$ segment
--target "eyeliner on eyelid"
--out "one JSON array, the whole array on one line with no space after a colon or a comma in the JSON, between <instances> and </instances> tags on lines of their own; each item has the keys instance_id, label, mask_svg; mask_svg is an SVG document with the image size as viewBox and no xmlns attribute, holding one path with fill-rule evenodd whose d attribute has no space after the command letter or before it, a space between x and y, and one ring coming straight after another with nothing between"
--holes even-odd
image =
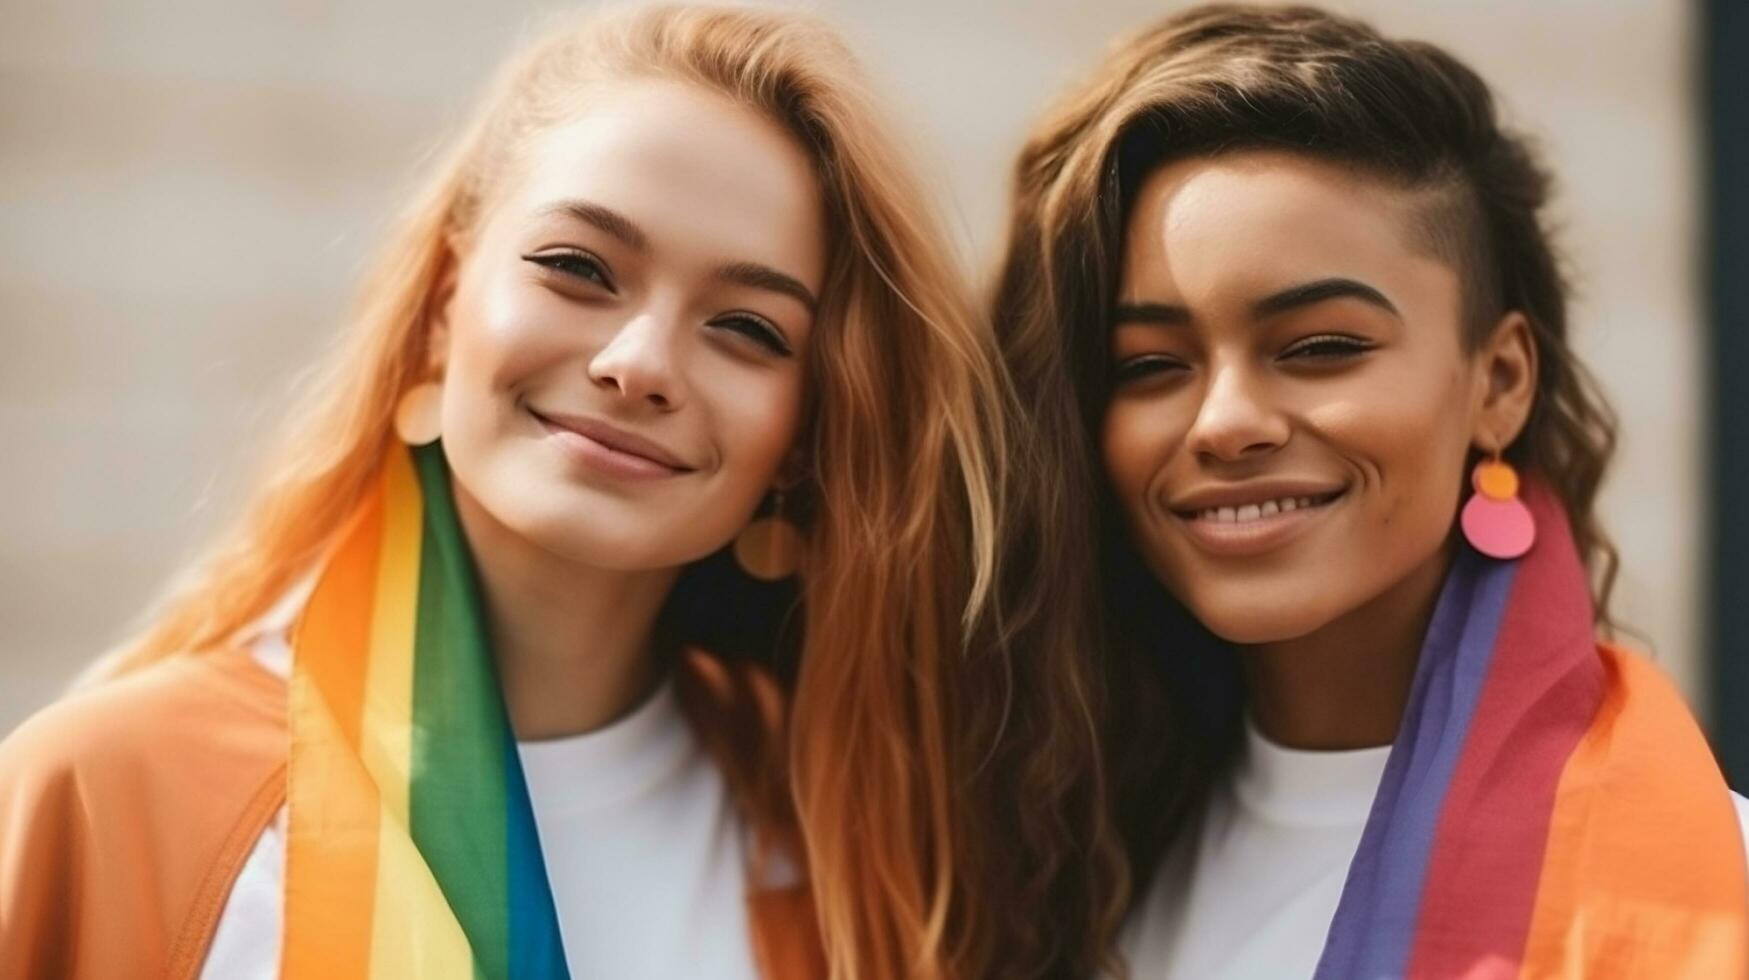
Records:
<instances>
[{"instance_id":1,"label":"eyeliner on eyelid","mask_svg":"<svg viewBox=\"0 0 1749 980\"><path fill-rule=\"evenodd\" d=\"M539 251L521 255L522 259L546 269L580 279L584 279L612 292L616 291L614 278L602 260L588 252L578 249L561 249L556 251ZM574 269L571 264L583 267Z\"/></svg>"}]
</instances>

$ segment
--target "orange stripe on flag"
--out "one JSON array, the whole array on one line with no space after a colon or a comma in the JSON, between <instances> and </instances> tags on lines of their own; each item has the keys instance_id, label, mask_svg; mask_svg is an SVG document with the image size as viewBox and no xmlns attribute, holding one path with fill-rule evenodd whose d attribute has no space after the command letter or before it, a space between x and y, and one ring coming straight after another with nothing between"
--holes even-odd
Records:
<instances>
[{"instance_id":1,"label":"orange stripe on flag","mask_svg":"<svg viewBox=\"0 0 1749 980\"><path fill-rule=\"evenodd\" d=\"M1604 645L1600 650L1608 675L1607 693L1596 718L1568 762L1557 791L1547 847L1521 973L1522 977L1749 977L1749 882L1741 833L1726 785L1702 736L1672 685L1653 664L1627 651ZM1648 848L1648 840L1667 845Z\"/></svg>"},{"instance_id":2,"label":"orange stripe on flag","mask_svg":"<svg viewBox=\"0 0 1749 980\"><path fill-rule=\"evenodd\" d=\"M380 801L358 753L373 594L377 581L384 521L383 486L380 480L328 563L297 629L291 693L292 742L288 797L290 823L286 869L286 945L282 954L282 975L290 980L322 980L355 975L360 964L370 963Z\"/></svg>"}]
</instances>

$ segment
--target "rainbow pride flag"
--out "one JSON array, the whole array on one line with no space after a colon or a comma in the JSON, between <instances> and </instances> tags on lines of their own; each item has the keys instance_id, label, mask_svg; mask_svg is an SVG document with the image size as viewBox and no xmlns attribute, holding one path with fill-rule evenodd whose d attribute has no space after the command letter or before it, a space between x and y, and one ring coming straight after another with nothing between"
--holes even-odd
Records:
<instances>
[{"instance_id":1,"label":"rainbow pride flag","mask_svg":"<svg viewBox=\"0 0 1749 980\"><path fill-rule=\"evenodd\" d=\"M1540 535L1529 555L1500 562L1463 549L1443 589L1418 665L1407 710L1354 860L1315 976L1320 980L1372 980L1376 978L1749 977L1749 883L1741 834L1723 777L1682 699L1658 670L1633 653L1596 643L1587 583L1565 514L1551 490L1530 482L1525 493Z\"/></svg>"},{"instance_id":2,"label":"rainbow pride flag","mask_svg":"<svg viewBox=\"0 0 1749 980\"><path fill-rule=\"evenodd\" d=\"M387 455L375 485L339 540L295 629L290 703L289 826L282 975L288 978L567 978L557 917L524 780L487 643L473 567L456 518L446 463L437 443L411 450L397 443Z\"/></svg>"}]
</instances>

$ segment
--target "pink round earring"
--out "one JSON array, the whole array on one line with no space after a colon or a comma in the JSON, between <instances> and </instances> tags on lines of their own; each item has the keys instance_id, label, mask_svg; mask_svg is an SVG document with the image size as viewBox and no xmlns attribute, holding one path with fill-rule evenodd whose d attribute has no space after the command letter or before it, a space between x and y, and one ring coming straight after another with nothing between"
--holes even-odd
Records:
<instances>
[{"instance_id":1,"label":"pink round earring","mask_svg":"<svg viewBox=\"0 0 1749 980\"><path fill-rule=\"evenodd\" d=\"M1466 539L1480 553L1498 559L1515 559L1527 553L1534 544L1536 533L1535 521L1529 509L1518 496L1520 481L1516 470L1495 451L1488 458L1478 463L1472 473L1472 485L1475 491L1462 510L1460 525Z\"/></svg>"},{"instance_id":2,"label":"pink round earring","mask_svg":"<svg viewBox=\"0 0 1749 980\"><path fill-rule=\"evenodd\" d=\"M425 445L436 441L441 435L441 384L436 382L426 382L414 386L403 394L397 405L394 417L394 428L401 440L411 446Z\"/></svg>"}]
</instances>

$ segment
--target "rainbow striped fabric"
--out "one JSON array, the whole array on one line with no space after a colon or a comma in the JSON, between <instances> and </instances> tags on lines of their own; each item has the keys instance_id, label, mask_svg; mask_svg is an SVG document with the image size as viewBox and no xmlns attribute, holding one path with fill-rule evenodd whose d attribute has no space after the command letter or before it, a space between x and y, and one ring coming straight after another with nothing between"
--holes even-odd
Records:
<instances>
[{"instance_id":1,"label":"rainbow striped fabric","mask_svg":"<svg viewBox=\"0 0 1749 980\"><path fill-rule=\"evenodd\" d=\"M331 554L293 636L289 821L282 973L286 978L564 978L567 973L557 917L521 768L490 656L471 559L457 522L446 463L437 443L411 450L397 444L388 454L372 490Z\"/></svg>"},{"instance_id":2,"label":"rainbow striped fabric","mask_svg":"<svg viewBox=\"0 0 1749 980\"><path fill-rule=\"evenodd\" d=\"M1355 857L1315 976L1320 980L1370 980L1374 978L1749 977L1749 884L1741 835L1727 789L1703 737L1678 694L1660 672L1635 654L1596 644L1587 584L1564 512L1551 490L1532 483L1523 494L1537 521L1539 539L1529 554L1515 561L1494 561L1464 548L1445 584L1419 662L1408 707Z\"/></svg>"}]
</instances>

